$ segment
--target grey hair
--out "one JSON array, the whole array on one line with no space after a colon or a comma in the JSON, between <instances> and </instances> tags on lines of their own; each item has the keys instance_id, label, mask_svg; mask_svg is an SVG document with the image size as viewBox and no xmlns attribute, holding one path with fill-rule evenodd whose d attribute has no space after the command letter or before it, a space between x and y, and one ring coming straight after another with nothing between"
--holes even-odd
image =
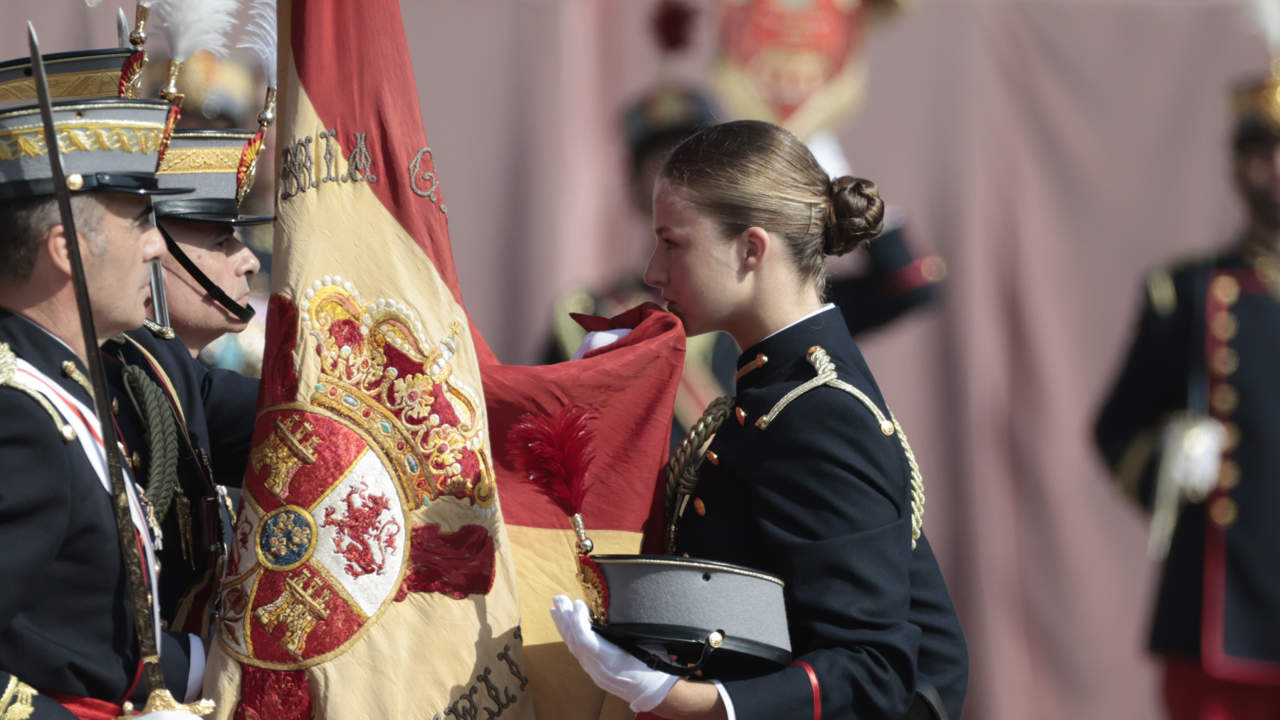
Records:
<instances>
[{"instance_id":1,"label":"grey hair","mask_svg":"<svg viewBox=\"0 0 1280 720\"><path fill-rule=\"evenodd\" d=\"M0 202L0 228L7 228L7 237L0 239L0 282L12 285L20 285L28 281L36 263L42 241L52 228L62 223L56 199L45 197ZM87 252L100 255L105 249L105 242L100 228L105 209L102 200L93 193L72 195L71 202L78 233L88 239Z\"/></svg>"}]
</instances>

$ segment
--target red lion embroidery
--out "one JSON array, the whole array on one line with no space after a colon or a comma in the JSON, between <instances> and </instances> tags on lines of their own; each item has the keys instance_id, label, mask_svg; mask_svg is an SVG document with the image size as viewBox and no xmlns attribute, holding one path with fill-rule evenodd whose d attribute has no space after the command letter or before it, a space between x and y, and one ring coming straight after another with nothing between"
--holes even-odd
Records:
<instances>
[{"instance_id":1,"label":"red lion embroidery","mask_svg":"<svg viewBox=\"0 0 1280 720\"><path fill-rule=\"evenodd\" d=\"M346 559L345 571L354 578L373 573L380 574L384 572L387 557L395 552L395 539L401 528L399 523L393 519L380 520L382 514L391 508L385 495L369 494L366 483L361 483L358 488L351 488L343 499L347 508L343 517L337 518L337 508L327 507L321 527L337 527L334 543L335 551Z\"/></svg>"}]
</instances>

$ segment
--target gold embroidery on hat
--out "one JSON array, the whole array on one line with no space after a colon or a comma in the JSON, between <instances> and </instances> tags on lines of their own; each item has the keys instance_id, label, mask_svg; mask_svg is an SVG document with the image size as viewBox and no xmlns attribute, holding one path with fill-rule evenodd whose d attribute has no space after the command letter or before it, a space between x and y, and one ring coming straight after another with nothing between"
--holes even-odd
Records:
<instances>
[{"instance_id":1,"label":"gold embroidery on hat","mask_svg":"<svg viewBox=\"0 0 1280 720\"><path fill-rule=\"evenodd\" d=\"M118 68L52 74L47 76L50 95L52 99L66 99L80 97L106 97L116 95L120 72ZM32 79L24 77L0 83L0 102L33 100L37 97Z\"/></svg>"},{"instance_id":2,"label":"gold embroidery on hat","mask_svg":"<svg viewBox=\"0 0 1280 720\"><path fill-rule=\"evenodd\" d=\"M120 151L130 153L153 153L158 151L163 129L160 124L115 123L104 121L58 124L58 142L60 153L65 154L80 151ZM26 158L44 157L47 153L43 128L39 126L0 130L0 160L8 161Z\"/></svg>"},{"instance_id":3,"label":"gold embroidery on hat","mask_svg":"<svg viewBox=\"0 0 1280 720\"><path fill-rule=\"evenodd\" d=\"M231 173L237 170L242 148L238 147L208 148L185 148L170 147L156 174L182 174Z\"/></svg>"}]
</instances>

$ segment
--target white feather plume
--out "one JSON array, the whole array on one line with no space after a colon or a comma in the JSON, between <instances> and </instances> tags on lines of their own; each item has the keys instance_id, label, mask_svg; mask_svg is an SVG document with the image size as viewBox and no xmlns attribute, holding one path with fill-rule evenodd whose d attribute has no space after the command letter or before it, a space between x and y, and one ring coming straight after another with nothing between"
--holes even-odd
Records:
<instances>
[{"instance_id":1,"label":"white feather plume","mask_svg":"<svg viewBox=\"0 0 1280 720\"><path fill-rule=\"evenodd\" d=\"M1254 0L1255 17L1273 58L1280 55L1280 0Z\"/></svg>"},{"instance_id":2,"label":"white feather plume","mask_svg":"<svg viewBox=\"0 0 1280 720\"><path fill-rule=\"evenodd\" d=\"M277 0L251 0L249 11L249 22L244 31L244 40L236 47L248 49L257 56L266 76L268 87L277 87L277 52L278 45L277 22Z\"/></svg>"},{"instance_id":3,"label":"white feather plume","mask_svg":"<svg viewBox=\"0 0 1280 720\"><path fill-rule=\"evenodd\" d=\"M173 60L181 62L187 60L198 51L205 50L220 58L225 57L228 50L228 34L239 8L239 0L154 0L154 9L161 15L161 24L168 43Z\"/></svg>"}]
</instances>

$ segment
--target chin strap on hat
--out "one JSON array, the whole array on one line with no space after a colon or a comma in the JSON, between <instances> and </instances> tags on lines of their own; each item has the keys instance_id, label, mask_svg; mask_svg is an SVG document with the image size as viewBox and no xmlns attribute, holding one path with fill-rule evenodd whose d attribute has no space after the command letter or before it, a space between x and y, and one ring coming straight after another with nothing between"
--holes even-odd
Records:
<instances>
[{"instance_id":1,"label":"chin strap on hat","mask_svg":"<svg viewBox=\"0 0 1280 720\"><path fill-rule=\"evenodd\" d=\"M255 309L248 305L241 305L233 300L219 287L186 255L163 227L157 225L164 239L168 251L175 259L210 296L242 322L248 322L256 313Z\"/></svg>"}]
</instances>

